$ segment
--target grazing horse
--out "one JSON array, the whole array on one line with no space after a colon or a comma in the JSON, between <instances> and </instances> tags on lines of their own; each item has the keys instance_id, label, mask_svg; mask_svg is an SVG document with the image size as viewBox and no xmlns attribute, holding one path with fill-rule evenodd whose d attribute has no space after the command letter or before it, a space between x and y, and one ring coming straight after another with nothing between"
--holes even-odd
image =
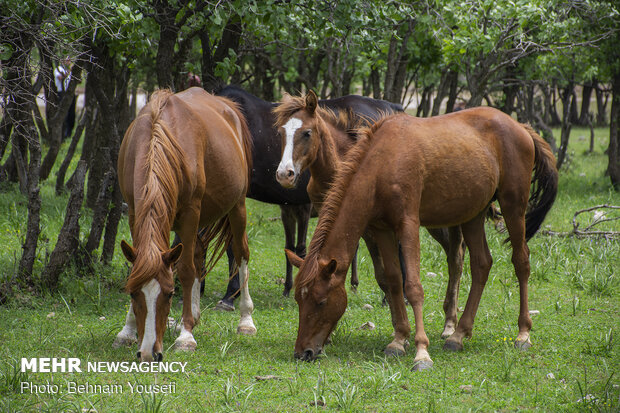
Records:
<instances>
[{"instance_id":1,"label":"grazing horse","mask_svg":"<svg viewBox=\"0 0 620 413\"><path fill-rule=\"evenodd\" d=\"M213 252L207 264L207 271L211 269L231 241L241 280L241 318L237 332L253 335L256 331L251 315L253 305L247 286L249 252L246 231L245 195L247 191L251 166L250 136L245 120L235 104L227 99L210 95L202 89L194 87L176 94L163 90L156 92L127 130L119 152L118 165L119 184L124 198L129 206L129 221L134 247L123 241L121 245L124 255L133 265L125 288L131 294L131 303L124 327L115 340L115 346L132 343L138 340L139 349L138 356L142 361L162 360L162 337L166 329L174 286L172 268L175 262L183 293L183 309L180 335L174 343L179 350L195 350L196 344L192 332L200 317L200 274L197 270L204 263L195 258L195 251L213 241ZM169 248L170 234L174 229L180 237L182 244ZM200 244L196 245L198 228L204 228L200 235Z\"/></svg>"},{"instance_id":2,"label":"grazing horse","mask_svg":"<svg viewBox=\"0 0 620 413\"><path fill-rule=\"evenodd\" d=\"M342 112L337 115L329 110L323 109L317 106L317 98L313 91L309 91L305 98L286 95L279 106L273 110L276 115L276 124L281 131L283 152L277 172L277 179L284 187L296 187L300 178L306 170L310 170L311 178L307 186L308 193L316 208L320 209L343 157L357 141L357 129L360 124L359 120ZM455 330L457 321L458 293L463 263L464 249L463 239L459 226L449 228L428 228L429 232L440 244L446 252L449 272L449 280L444 302L445 322L441 338L448 338ZM381 274L383 269L376 242L372 239L372 233L368 232L363 235L372 260L375 272ZM402 271L404 280L406 271Z\"/></svg>"},{"instance_id":3,"label":"grazing horse","mask_svg":"<svg viewBox=\"0 0 620 413\"><path fill-rule=\"evenodd\" d=\"M446 340L444 348L451 350L463 349L462 338L471 336L475 316L492 261L485 235L484 222L490 203L497 200L501 208L512 248L512 260L520 288L519 333L514 345L524 349L531 346L529 335L532 323L528 310L529 249L526 242L540 227L556 196L558 176L554 157L548 145L529 126L523 125L496 109L480 107L430 118L416 118L402 114L387 117L361 132L360 140L349 153L340 168L319 215L319 221L304 261L288 252L295 264L301 266L295 282L295 297L299 307L299 325L294 354L298 358L311 361L320 353L327 338L344 312L347 304L344 280L358 240L368 228L377 243L385 269L377 282L387 295L395 331L394 339L386 348L386 354L404 355L410 332L398 262L398 242L402 247L407 276L404 292L413 308L415 320L415 370L430 368L433 363L428 352L429 341L424 329L422 309L424 296L420 278L420 251L419 228L460 226L470 255L472 285L463 314L454 333Z\"/></svg>"},{"instance_id":4,"label":"grazing horse","mask_svg":"<svg viewBox=\"0 0 620 413\"><path fill-rule=\"evenodd\" d=\"M274 125L275 119L272 111L278 104L263 100L236 86L227 86L216 92L216 95L226 97L236 102L247 120L252 140L252 159L253 167L247 196L258 201L279 205L285 234L285 248L294 251L300 256L305 256L307 232L311 209L311 205L306 188L310 176L308 172L302 173L295 188L286 189L277 182L275 174L281 157L281 139ZM335 112L350 112L357 118L375 122L383 113L403 112L402 106L390 102L353 95L348 95L333 99L319 100L319 106L328 108ZM218 309L234 310L233 301L236 297L239 287L238 276L232 275L225 295L218 303ZM292 266L286 258L286 277L284 285L283 295L287 297L293 285L292 276ZM357 285L357 271L352 274L352 284ZM297 227L297 236L295 241L295 227Z\"/></svg>"}]
</instances>

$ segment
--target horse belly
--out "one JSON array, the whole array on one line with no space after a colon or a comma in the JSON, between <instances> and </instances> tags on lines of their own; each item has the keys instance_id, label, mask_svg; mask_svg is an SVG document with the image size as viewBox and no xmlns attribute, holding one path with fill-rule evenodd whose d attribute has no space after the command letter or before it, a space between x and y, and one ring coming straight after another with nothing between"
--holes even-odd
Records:
<instances>
[{"instance_id":1,"label":"horse belly","mask_svg":"<svg viewBox=\"0 0 620 413\"><path fill-rule=\"evenodd\" d=\"M499 179L498 172L491 167L487 168L481 168L473 174L459 169L453 170L446 174L439 174L425 181L420 204L420 224L427 227L443 227L461 224L469 221L486 209L494 197Z\"/></svg>"}]
</instances>

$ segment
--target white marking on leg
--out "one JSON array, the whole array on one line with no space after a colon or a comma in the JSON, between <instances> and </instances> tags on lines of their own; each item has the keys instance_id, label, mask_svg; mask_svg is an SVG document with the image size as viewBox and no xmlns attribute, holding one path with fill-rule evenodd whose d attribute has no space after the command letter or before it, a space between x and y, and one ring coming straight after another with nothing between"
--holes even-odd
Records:
<instances>
[{"instance_id":1,"label":"white marking on leg","mask_svg":"<svg viewBox=\"0 0 620 413\"><path fill-rule=\"evenodd\" d=\"M200 282L199 278L195 278L192 288L191 299L191 308L192 314L194 318L194 324L197 324L200 318L201 309L200 306Z\"/></svg>"},{"instance_id":2,"label":"white marking on leg","mask_svg":"<svg viewBox=\"0 0 620 413\"><path fill-rule=\"evenodd\" d=\"M286 140L284 149L281 160L278 167L277 171L278 175L286 174L287 170L292 168L295 172L296 175L299 172L296 167L293 161L294 137L296 130L300 128L303 124L301 120L297 118L292 118L283 126L286 136Z\"/></svg>"},{"instance_id":3,"label":"white marking on leg","mask_svg":"<svg viewBox=\"0 0 620 413\"><path fill-rule=\"evenodd\" d=\"M137 329L135 317L131 301L128 312L127 312L125 324L122 330L118 333L116 338L113 344L114 347L118 347L129 344L134 343L137 339Z\"/></svg>"},{"instance_id":4,"label":"white marking on leg","mask_svg":"<svg viewBox=\"0 0 620 413\"><path fill-rule=\"evenodd\" d=\"M239 277L241 289L240 298L240 310L241 316L237 331L244 334L256 334L256 329L251 316L254 308L252 300L250 296L248 287L249 273L248 264L246 260L242 258L239 270Z\"/></svg>"},{"instance_id":5,"label":"white marking on leg","mask_svg":"<svg viewBox=\"0 0 620 413\"><path fill-rule=\"evenodd\" d=\"M161 288L158 282L154 278L145 285L141 289L145 297L147 311L145 320L144 333L142 340L140 351L143 354L152 354L153 349L156 339L156 305L157 299L161 291Z\"/></svg>"}]
</instances>

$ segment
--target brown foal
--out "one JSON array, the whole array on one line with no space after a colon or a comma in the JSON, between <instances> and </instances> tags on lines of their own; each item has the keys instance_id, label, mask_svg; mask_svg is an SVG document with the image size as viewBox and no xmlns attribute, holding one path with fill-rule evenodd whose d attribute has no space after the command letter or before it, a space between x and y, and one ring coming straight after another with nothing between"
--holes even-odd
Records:
<instances>
[{"instance_id":1,"label":"brown foal","mask_svg":"<svg viewBox=\"0 0 620 413\"><path fill-rule=\"evenodd\" d=\"M318 212L335 177L338 167L345 155L357 141L357 130L362 126L362 122L346 113L335 114L318 106L318 98L312 90L304 98L286 95L274 111L276 118L276 125L282 137L283 154L277 173L277 179L284 187L294 187L300 175L307 167L310 171L311 176L307 189L310 198ZM441 338L447 338L455 331L457 320L458 294L465 250L465 246L459 225L451 228L428 228L429 233L437 240L445 251L447 256L449 279L444 302L445 322ZM375 273L379 273L378 277L382 278L383 266L373 233L369 231L362 235L371 256ZM356 279L350 283L357 285Z\"/></svg>"},{"instance_id":2,"label":"brown foal","mask_svg":"<svg viewBox=\"0 0 620 413\"><path fill-rule=\"evenodd\" d=\"M379 284L388 297L395 334L393 341L387 347L387 353L403 354L410 334L410 327L404 301L398 254L398 242L402 245L407 278L403 291L413 308L415 323L415 370L429 368L433 365L428 350L429 341L424 329L422 309L424 297L420 277L420 227L460 227L470 255L472 284L465 308L454 333L446 340L445 349L462 349L462 338L471 336L475 316L492 263L484 229L485 216L491 202L497 200L503 214L513 252L512 260L520 288L519 333L515 344L523 349L531 346L529 334L532 325L528 310L529 249L526 242L538 230L555 199L558 176L553 155L548 145L528 126L522 125L498 110L480 107L431 118L416 118L402 114L387 117L360 133L360 140L348 154L321 209L318 223L305 261L289 254L301 267L295 282L295 297L299 306L299 327L295 350L295 357L311 360L319 354L327 338L344 312L347 302L344 280L355 246L365 231L370 231L377 243L384 267L383 274L376 275Z\"/></svg>"}]
</instances>

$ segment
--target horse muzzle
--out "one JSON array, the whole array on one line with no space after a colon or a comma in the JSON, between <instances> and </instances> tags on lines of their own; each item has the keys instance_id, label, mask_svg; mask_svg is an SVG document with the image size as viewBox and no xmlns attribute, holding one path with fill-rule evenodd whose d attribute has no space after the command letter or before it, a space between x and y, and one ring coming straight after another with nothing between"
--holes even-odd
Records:
<instances>
[{"instance_id":1,"label":"horse muzzle","mask_svg":"<svg viewBox=\"0 0 620 413\"><path fill-rule=\"evenodd\" d=\"M278 169L276 173L276 179L280 185L286 188L290 189L296 187L298 175L292 167L288 167L286 168Z\"/></svg>"},{"instance_id":2,"label":"horse muzzle","mask_svg":"<svg viewBox=\"0 0 620 413\"><path fill-rule=\"evenodd\" d=\"M320 349L316 352L312 349L308 348L306 349L305 349L303 353L294 352L294 357L299 360L308 362L316 360L317 356L322 353L321 349Z\"/></svg>"},{"instance_id":3,"label":"horse muzzle","mask_svg":"<svg viewBox=\"0 0 620 413\"><path fill-rule=\"evenodd\" d=\"M144 354L140 351L138 351L136 355L138 359L142 362L161 362L163 359L163 355L161 352L157 352L153 354L151 353L144 353Z\"/></svg>"}]
</instances>

